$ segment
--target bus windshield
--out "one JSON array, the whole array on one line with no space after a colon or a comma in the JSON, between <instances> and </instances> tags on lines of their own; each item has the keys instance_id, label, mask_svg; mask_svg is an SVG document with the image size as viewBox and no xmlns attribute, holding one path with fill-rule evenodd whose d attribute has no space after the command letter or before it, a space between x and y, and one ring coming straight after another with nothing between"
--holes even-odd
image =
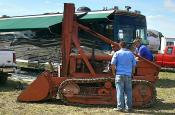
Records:
<instances>
[{"instance_id":1,"label":"bus windshield","mask_svg":"<svg viewBox=\"0 0 175 115\"><path fill-rule=\"evenodd\" d=\"M122 15L115 15L114 22L114 31L115 35L114 36L114 40L119 41L122 39L123 39L128 43L132 43L132 42L135 38L139 38L138 37L142 39L142 41L146 41L146 20L144 16L138 16Z\"/></svg>"},{"instance_id":2,"label":"bus windshield","mask_svg":"<svg viewBox=\"0 0 175 115\"><path fill-rule=\"evenodd\" d=\"M143 41L146 37L146 28L135 28L131 26L121 26L118 30L118 40L121 41L119 40L123 39L129 43L130 43L136 38L141 38Z\"/></svg>"}]
</instances>

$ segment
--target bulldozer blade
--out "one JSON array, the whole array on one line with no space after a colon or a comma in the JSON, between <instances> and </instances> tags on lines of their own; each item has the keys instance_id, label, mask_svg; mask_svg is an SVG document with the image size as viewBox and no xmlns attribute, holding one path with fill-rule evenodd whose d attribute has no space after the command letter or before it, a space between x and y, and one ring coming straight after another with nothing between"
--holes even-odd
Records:
<instances>
[{"instance_id":1,"label":"bulldozer blade","mask_svg":"<svg viewBox=\"0 0 175 115\"><path fill-rule=\"evenodd\" d=\"M46 99L49 93L49 86L50 88L48 80L46 76L42 76L42 75L38 77L37 78L37 79L30 84L18 97L17 100L19 101L26 102L30 102L34 101L33 102L37 101L41 101L45 99Z\"/></svg>"}]
</instances>

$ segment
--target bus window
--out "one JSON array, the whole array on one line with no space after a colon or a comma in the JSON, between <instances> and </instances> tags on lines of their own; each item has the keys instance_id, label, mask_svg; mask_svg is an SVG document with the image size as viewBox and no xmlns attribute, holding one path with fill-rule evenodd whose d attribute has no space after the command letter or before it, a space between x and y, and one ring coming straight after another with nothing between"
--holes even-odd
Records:
<instances>
[{"instance_id":1,"label":"bus window","mask_svg":"<svg viewBox=\"0 0 175 115\"><path fill-rule=\"evenodd\" d=\"M119 30L118 34L119 40L123 39L123 30Z\"/></svg>"},{"instance_id":2,"label":"bus window","mask_svg":"<svg viewBox=\"0 0 175 115\"><path fill-rule=\"evenodd\" d=\"M118 31L118 36L119 40L123 39L124 40L128 43L132 42L133 38L133 28L129 26L127 26L120 28Z\"/></svg>"},{"instance_id":3,"label":"bus window","mask_svg":"<svg viewBox=\"0 0 175 115\"><path fill-rule=\"evenodd\" d=\"M111 24L107 24L105 28L105 31L101 34L103 34L107 37L113 39L113 25Z\"/></svg>"},{"instance_id":4,"label":"bus window","mask_svg":"<svg viewBox=\"0 0 175 115\"><path fill-rule=\"evenodd\" d=\"M145 38L145 33L144 29L136 29L136 38L146 39Z\"/></svg>"},{"instance_id":5,"label":"bus window","mask_svg":"<svg viewBox=\"0 0 175 115\"><path fill-rule=\"evenodd\" d=\"M106 32L110 34L110 35L113 34L113 25L111 24L107 25L106 26Z\"/></svg>"}]
</instances>

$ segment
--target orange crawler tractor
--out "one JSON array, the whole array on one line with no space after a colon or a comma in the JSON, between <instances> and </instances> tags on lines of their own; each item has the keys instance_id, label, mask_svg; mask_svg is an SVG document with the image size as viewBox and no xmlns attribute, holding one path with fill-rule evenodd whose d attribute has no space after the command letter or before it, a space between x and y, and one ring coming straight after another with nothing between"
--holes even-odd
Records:
<instances>
[{"instance_id":1,"label":"orange crawler tractor","mask_svg":"<svg viewBox=\"0 0 175 115\"><path fill-rule=\"evenodd\" d=\"M106 54L98 54L92 50L92 53L86 53L80 46L80 42L78 38L78 29L81 29L97 37L108 44L119 46L115 42L97 33L85 26L80 24L76 20L75 9L73 4L65 3L63 20L62 27L62 66L60 70L61 72L61 78L53 72L46 71L39 75L36 80L21 93L18 97L18 101L26 102L30 102L34 101L35 102L54 98L58 97L65 102L69 103L88 104L109 104L113 105L116 104L116 98L115 79L111 72L103 72L106 65L110 61L112 57ZM139 56L139 60L137 64L136 71L133 77L133 103L135 107L147 107L151 105L155 101L156 97L156 92L154 84L158 79L158 75L160 67L154 63L147 60ZM72 53L72 46L78 50L78 53Z\"/></svg>"}]
</instances>

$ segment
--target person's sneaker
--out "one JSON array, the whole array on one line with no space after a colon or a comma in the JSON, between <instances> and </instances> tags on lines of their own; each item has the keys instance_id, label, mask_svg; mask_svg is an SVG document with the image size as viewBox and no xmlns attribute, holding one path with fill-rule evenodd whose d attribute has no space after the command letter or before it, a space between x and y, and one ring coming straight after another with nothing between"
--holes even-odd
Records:
<instances>
[{"instance_id":1,"label":"person's sneaker","mask_svg":"<svg viewBox=\"0 0 175 115\"><path fill-rule=\"evenodd\" d=\"M123 109L117 108L112 109L115 111L123 112Z\"/></svg>"},{"instance_id":2,"label":"person's sneaker","mask_svg":"<svg viewBox=\"0 0 175 115\"><path fill-rule=\"evenodd\" d=\"M129 113L133 111L132 109L124 109L126 110L124 111Z\"/></svg>"}]
</instances>

